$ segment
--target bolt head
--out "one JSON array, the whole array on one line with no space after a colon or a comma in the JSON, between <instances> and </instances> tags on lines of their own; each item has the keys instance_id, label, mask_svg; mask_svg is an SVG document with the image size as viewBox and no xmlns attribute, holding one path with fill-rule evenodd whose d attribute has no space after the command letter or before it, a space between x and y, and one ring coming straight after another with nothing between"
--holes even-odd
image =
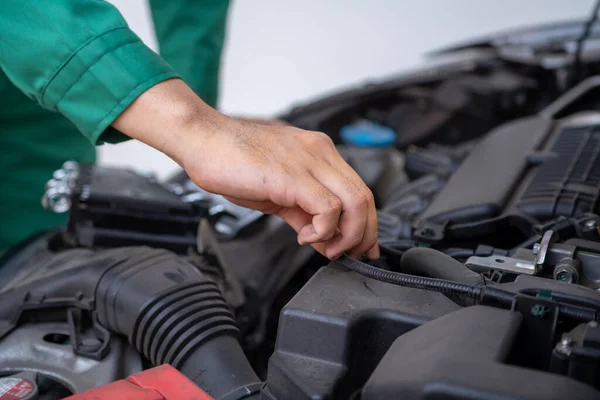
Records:
<instances>
[{"instance_id":1,"label":"bolt head","mask_svg":"<svg viewBox=\"0 0 600 400\"><path fill-rule=\"evenodd\" d=\"M568 271L565 270L558 272L555 279L558 281L564 282L567 283L572 283L573 281L573 275Z\"/></svg>"},{"instance_id":2,"label":"bolt head","mask_svg":"<svg viewBox=\"0 0 600 400\"><path fill-rule=\"evenodd\" d=\"M540 243L535 243L532 250L533 254L537 255L539 252L541 247Z\"/></svg>"},{"instance_id":3,"label":"bolt head","mask_svg":"<svg viewBox=\"0 0 600 400\"><path fill-rule=\"evenodd\" d=\"M65 161L67 162L63 163L62 168L63 170L68 172L71 171L75 171L79 169L79 165L77 162L73 161Z\"/></svg>"},{"instance_id":4,"label":"bolt head","mask_svg":"<svg viewBox=\"0 0 600 400\"><path fill-rule=\"evenodd\" d=\"M71 192L67 185L64 184L51 187L46 191L42 199L42 204L44 208L53 212L58 213L64 213L70 210L71 204Z\"/></svg>"}]
</instances>

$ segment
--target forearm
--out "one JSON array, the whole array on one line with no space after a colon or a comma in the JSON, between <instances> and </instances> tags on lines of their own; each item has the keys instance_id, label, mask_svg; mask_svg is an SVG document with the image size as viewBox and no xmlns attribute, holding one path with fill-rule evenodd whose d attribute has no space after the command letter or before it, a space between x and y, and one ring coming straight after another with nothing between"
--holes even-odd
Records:
<instances>
[{"instance_id":1,"label":"forearm","mask_svg":"<svg viewBox=\"0 0 600 400\"><path fill-rule=\"evenodd\" d=\"M202 155L201 146L196 145L208 140L214 135L236 125L236 121L218 112L204 102L180 79L172 79L160 83L148 90L139 97L113 122L112 126L130 137L145 143L169 156L183 167L187 158Z\"/></svg>"}]
</instances>

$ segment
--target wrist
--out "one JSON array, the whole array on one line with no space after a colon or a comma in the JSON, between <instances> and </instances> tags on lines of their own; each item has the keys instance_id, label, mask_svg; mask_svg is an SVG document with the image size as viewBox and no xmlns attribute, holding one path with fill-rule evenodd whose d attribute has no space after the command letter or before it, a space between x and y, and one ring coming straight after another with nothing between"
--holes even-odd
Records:
<instances>
[{"instance_id":1,"label":"wrist","mask_svg":"<svg viewBox=\"0 0 600 400\"><path fill-rule=\"evenodd\" d=\"M159 83L142 94L113 122L112 126L132 138L139 140L164 153L170 157L183 167L203 146L210 138L233 123L231 119L221 114L206 104L182 81L177 78Z\"/></svg>"}]
</instances>

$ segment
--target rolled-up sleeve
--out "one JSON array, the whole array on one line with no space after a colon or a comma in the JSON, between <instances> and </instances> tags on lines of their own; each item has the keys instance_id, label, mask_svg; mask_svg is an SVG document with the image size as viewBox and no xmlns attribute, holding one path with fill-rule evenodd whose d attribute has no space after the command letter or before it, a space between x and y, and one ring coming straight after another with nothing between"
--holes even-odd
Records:
<instances>
[{"instance_id":1,"label":"rolled-up sleeve","mask_svg":"<svg viewBox=\"0 0 600 400\"><path fill-rule=\"evenodd\" d=\"M109 126L142 93L158 83L178 76L165 61L145 45L129 28L116 8L103 0L3 0L0 10L0 67L11 81L28 96L35 99L44 108L59 112L68 118L93 143L118 141L125 138Z\"/></svg>"}]
</instances>

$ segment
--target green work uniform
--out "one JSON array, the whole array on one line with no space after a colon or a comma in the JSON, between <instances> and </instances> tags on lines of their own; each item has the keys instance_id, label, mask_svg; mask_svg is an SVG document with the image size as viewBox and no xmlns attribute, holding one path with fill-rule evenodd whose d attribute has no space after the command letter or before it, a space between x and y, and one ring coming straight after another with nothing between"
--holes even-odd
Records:
<instances>
[{"instance_id":1,"label":"green work uniform","mask_svg":"<svg viewBox=\"0 0 600 400\"><path fill-rule=\"evenodd\" d=\"M217 100L219 67L229 0L149 0L162 58L145 46L129 28L116 8L103 0L3 0L0 9L0 77L0 253L35 233L65 224L65 216L44 211L40 203L45 183L66 159L92 163L95 159L95 144L121 141L127 138L109 126L125 108L147 89L166 79L180 77L208 103L214 105Z\"/></svg>"}]
</instances>

